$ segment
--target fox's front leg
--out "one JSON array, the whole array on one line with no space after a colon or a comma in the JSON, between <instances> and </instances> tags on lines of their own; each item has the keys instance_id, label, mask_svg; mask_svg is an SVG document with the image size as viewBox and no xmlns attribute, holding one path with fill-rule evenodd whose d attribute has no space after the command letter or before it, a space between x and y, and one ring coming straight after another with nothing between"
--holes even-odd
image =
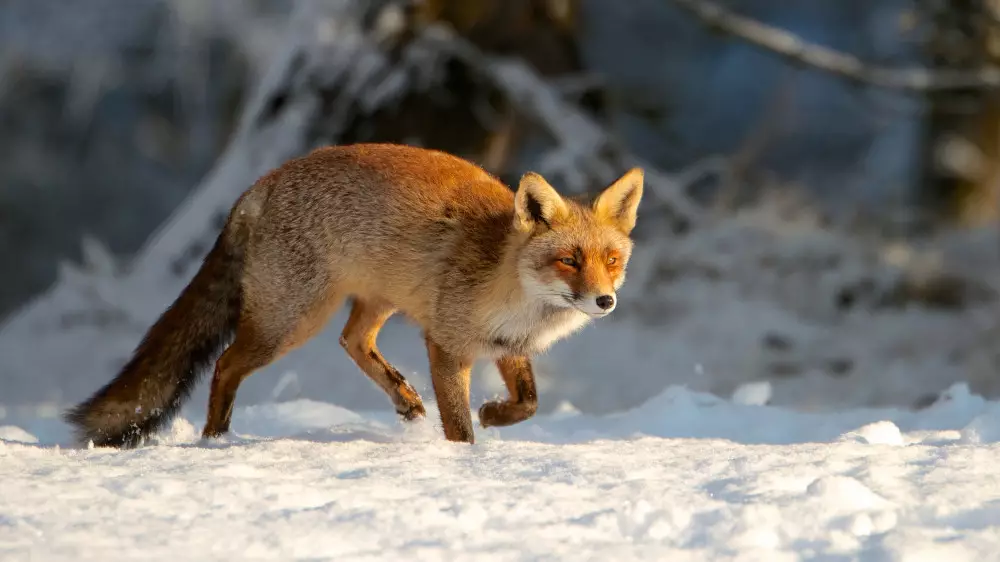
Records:
<instances>
[{"instance_id":1,"label":"fox's front leg","mask_svg":"<svg viewBox=\"0 0 1000 562\"><path fill-rule=\"evenodd\" d=\"M432 382L438 405L446 440L474 443L474 433L472 423L469 396L470 379L473 360L465 357L458 357L444 350L429 337L426 338Z\"/></svg>"},{"instance_id":2,"label":"fox's front leg","mask_svg":"<svg viewBox=\"0 0 1000 562\"><path fill-rule=\"evenodd\" d=\"M483 427L496 426L509 426L526 420L533 416L537 409L537 396L534 377L530 361L527 357L504 357L495 362L503 378L510 397L506 400L490 401L483 404L479 411L480 422Z\"/></svg>"}]
</instances>

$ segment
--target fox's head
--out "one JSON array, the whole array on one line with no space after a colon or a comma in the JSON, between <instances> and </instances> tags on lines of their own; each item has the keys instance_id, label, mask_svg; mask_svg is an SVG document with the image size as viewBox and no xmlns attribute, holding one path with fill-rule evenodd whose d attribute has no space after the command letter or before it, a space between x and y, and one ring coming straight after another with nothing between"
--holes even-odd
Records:
<instances>
[{"instance_id":1,"label":"fox's head","mask_svg":"<svg viewBox=\"0 0 1000 562\"><path fill-rule=\"evenodd\" d=\"M604 190L589 207L564 199L538 174L529 172L522 177L515 196L515 229L526 238L518 256L518 270L522 286L529 297L559 308L574 308L593 317L606 316L617 304L617 292L625 280L625 270L633 248L629 235L636 223L637 209L643 190L643 171L635 167Z\"/></svg>"}]
</instances>

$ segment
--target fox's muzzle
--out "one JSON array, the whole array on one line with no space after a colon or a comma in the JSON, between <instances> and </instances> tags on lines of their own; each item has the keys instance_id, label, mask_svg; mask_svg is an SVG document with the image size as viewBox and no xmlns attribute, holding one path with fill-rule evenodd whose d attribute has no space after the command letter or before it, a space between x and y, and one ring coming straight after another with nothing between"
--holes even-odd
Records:
<instances>
[{"instance_id":1,"label":"fox's muzzle","mask_svg":"<svg viewBox=\"0 0 1000 562\"><path fill-rule=\"evenodd\" d=\"M608 314L613 311L616 306L616 295L612 293L610 294L586 295L580 296L573 301L574 307L588 314L595 316L603 316Z\"/></svg>"}]
</instances>

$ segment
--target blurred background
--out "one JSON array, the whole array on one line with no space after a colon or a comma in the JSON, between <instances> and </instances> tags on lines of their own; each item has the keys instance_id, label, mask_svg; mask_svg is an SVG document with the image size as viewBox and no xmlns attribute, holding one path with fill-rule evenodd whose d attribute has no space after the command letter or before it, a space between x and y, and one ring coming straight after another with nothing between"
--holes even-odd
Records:
<instances>
[{"instance_id":1,"label":"blurred background","mask_svg":"<svg viewBox=\"0 0 1000 562\"><path fill-rule=\"evenodd\" d=\"M1000 393L997 200L1000 181L1000 3L993 0L629 0L242 0L5 0L0 6L0 414L47 415L86 396L112 377L146 329L193 274L234 199L267 169L324 144L385 140L443 149L475 160L511 184L526 170L540 171L564 193L593 194L633 164L647 169L647 193L640 209L637 251L616 317L598 324L539 359L544 411L566 403L600 414L631 407L675 383L728 397L747 382L767 381L766 402L812 409L872 406L924 407L957 381L988 397ZM386 408L385 398L346 360L336 343L342 314L322 337L241 386L242 402L308 397L360 408ZM425 362L415 329L394 318L379 346L429 396ZM485 365L475 390L481 397L500 390L499 378Z\"/></svg>"}]
</instances>

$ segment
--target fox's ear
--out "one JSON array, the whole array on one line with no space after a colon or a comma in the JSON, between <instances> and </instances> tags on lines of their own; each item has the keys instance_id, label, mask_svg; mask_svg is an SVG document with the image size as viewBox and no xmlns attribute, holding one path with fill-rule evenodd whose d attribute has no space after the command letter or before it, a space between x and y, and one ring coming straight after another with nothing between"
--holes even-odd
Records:
<instances>
[{"instance_id":1,"label":"fox's ear","mask_svg":"<svg viewBox=\"0 0 1000 562\"><path fill-rule=\"evenodd\" d=\"M637 215L637 209L642 195L644 174L642 168L632 168L600 194L593 204L593 210L600 220L612 223L625 234L629 234L635 226Z\"/></svg>"},{"instance_id":2,"label":"fox's ear","mask_svg":"<svg viewBox=\"0 0 1000 562\"><path fill-rule=\"evenodd\" d=\"M530 231L539 223L549 226L565 214L567 205L555 190L541 175L530 171L522 176L518 189L515 195L515 226L520 230L526 232Z\"/></svg>"}]
</instances>

